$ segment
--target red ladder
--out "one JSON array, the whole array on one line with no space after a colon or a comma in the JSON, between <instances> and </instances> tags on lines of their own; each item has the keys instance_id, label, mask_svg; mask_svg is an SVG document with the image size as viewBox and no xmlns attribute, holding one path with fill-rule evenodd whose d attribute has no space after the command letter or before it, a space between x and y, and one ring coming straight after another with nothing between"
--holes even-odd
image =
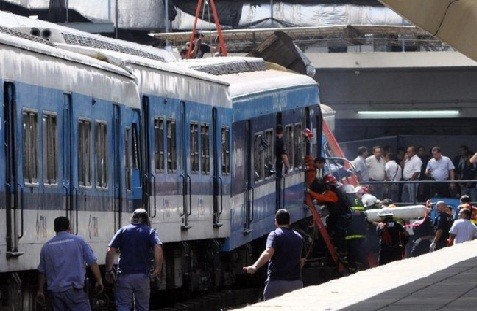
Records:
<instances>
[{"instance_id":1,"label":"red ladder","mask_svg":"<svg viewBox=\"0 0 477 311\"><path fill-rule=\"evenodd\" d=\"M312 201L310 194L306 192L305 199L305 203L309 208L312 214L313 220L315 224L323 238L330 254L333 260L336 264L338 268L338 272L343 275L348 271L340 259L333 244L332 245L331 239L324 224L320 215L317 211Z\"/></svg>"},{"instance_id":2,"label":"red ladder","mask_svg":"<svg viewBox=\"0 0 477 311\"><path fill-rule=\"evenodd\" d=\"M334 135L330 129L326 121L324 120L323 119L322 125L322 129L323 133L325 136L329 147L334 156L342 158L345 158L344 152L343 152L338 143ZM357 186L358 185L358 181L355 175L351 175L353 176L347 177L347 182L353 186ZM350 163L346 161L345 161L344 165L346 169L350 169L351 167Z\"/></svg>"}]
</instances>

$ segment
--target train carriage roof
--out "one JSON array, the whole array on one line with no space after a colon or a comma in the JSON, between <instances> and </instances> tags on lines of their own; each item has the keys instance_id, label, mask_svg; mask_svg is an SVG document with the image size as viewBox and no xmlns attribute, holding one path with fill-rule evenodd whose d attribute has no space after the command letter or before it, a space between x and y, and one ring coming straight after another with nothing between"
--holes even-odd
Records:
<instances>
[{"instance_id":1,"label":"train carriage roof","mask_svg":"<svg viewBox=\"0 0 477 311\"><path fill-rule=\"evenodd\" d=\"M75 92L101 99L127 104L128 106L139 107L139 99L134 77L127 71L115 65L73 52L63 50L37 40L32 40L26 35L4 27L0 27L0 49L0 78L4 80L18 81L33 85L38 85L54 89L60 89L65 92Z\"/></svg>"},{"instance_id":2,"label":"train carriage roof","mask_svg":"<svg viewBox=\"0 0 477 311\"><path fill-rule=\"evenodd\" d=\"M152 94L185 100L205 102L215 106L231 107L233 101L238 98L273 90L306 86L317 86L316 81L304 75L291 72L275 64L271 65L259 58L243 57L220 57L185 60L165 63L133 55L121 53L114 51L83 47L71 46L67 44L56 44L60 47L95 57L106 59L110 62L115 63L134 72L138 80L140 89L145 94Z\"/></svg>"}]
</instances>

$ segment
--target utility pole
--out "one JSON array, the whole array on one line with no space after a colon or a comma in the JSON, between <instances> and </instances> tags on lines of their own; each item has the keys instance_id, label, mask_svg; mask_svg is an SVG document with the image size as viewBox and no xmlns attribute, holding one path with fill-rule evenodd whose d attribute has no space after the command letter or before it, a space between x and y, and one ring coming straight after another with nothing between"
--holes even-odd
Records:
<instances>
[{"instance_id":1,"label":"utility pole","mask_svg":"<svg viewBox=\"0 0 477 311\"><path fill-rule=\"evenodd\" d=\"M118 6L119 0L116 0L115 6L116 4L115 13L115 38L118 39L119 23L119 10Z\"/></svg>"}]
</instances>

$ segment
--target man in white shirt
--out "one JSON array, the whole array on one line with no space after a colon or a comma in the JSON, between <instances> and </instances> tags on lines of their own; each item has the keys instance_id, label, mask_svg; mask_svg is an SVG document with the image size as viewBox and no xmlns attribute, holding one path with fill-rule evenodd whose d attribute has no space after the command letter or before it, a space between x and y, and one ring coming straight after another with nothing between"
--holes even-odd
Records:
<instances>
[{"instance_id":1,"label":"man in white shirt","mask_svg":"<svg viewBox=\"0 0 477 311\"><path fill-rule=\"evenodd\" d=\"M455 167L451 160L447 157L442 155L441 151L439 147L432 147L432 154L433 158L429 160L426 170L426 176L431 177L433 180L438 181L455 180L454 175L454 171ZM450 184L443 182L438 182L434 183L431 183L430 188L431 192L431 196L446 197L450 197L449 187L453 189L455 188L455 183L450 183Z\"/></svg>"},{"instance_id":2,"label":"man in white shirt","mask_svg":"<svg viewBox=\"0 0 477 311\"><path fill-rule=\"evenodd\" d=\"M396 163L394 153L388 153L385 157L386 162L385 167L386 180L391 181L400 181L402 178L402 168ZM386 198L388 198L395 202L399 201L399 184L395 183L387 184L386 193Z\"/></svg>"},{"instance_id":3,"label":"man in white shirt","mask_svg":"<svg viewBox=\"0 0 477 311\"><path fill-rule=\"evenodd\" d=\"M353 169L360 184L366 184L369 180L369 173L368 168L366 165L366 158L368 154L367 148L363 146L358 148L358 156L354 159L353 164Z\"/></svg>"},{"instance_id":4,"label":"man in white shirt","mask_svg":"<svg viewBox=\"0 0 477 311\"><path fill-rule=\"evenodd\" d=\"M455 220L449 232L450 233L449 242L450 247L451 245L466 242L471 240L477 236L477 228L470 220L471 215L471 211L466 208L462 208L459 213L459 220Z\"/></svg>"},{"instance_id":5,"label":"man in white shirt","mask_svg":"<svg viewBox=\"0 0 477 311\"><path fill-rule=\"evenodd\" d=\"M381 199L383 198L384 186L382 182L385 180L385 160L382 156L382 150L380 146L374 146L373 149L373 155L369 156L366 160L366 164L369 170L369 181L377 181L381 183L374 183L370 185L372 192L377 198Z\"/></svg>"},{"instance_id":6,"label":"man in white shirt","mask_svg":"<svg viewBox=\"0 0 477 311\"><path fill-rule=\"evenodd\" d=\"M411 181L418 180L421 169L422 163L421 159L417 156L416 152L416 148L413 146L409 146L407 149L405 159L403 173L403 179L406 181ZM418 183L403 183L403 190L401 198L402 202L411 203L415 203L417 191Z\"/></svg>"}]
</instances>

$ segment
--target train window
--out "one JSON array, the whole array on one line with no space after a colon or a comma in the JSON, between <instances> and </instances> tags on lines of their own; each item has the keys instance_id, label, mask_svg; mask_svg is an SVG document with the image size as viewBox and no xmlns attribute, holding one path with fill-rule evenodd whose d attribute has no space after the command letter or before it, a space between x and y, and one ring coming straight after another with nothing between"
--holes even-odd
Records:
<instances>
[{"instance_id":1,"label":"train window","mask_svg":"<svg viewBox=\"0 0 477 311\"><path fill-rule=\"evenodd\" d=\"M176 132L176 124L175 120L171 119L166 121L167 147L167 153L168 171L172 173L176 171L177 169L177 155Z\"/></svg>"},{"instance_id":2,"label":"train window","mask_svg":"<svg viewBox=\"0 0 477 311\"><path fill-rule=\"evenodd\" d=\"M266 143L268 147L264 149L264 162L266 170L265 171L265 176L268 177L272 176L275 172L271 169L274 167L274 154L273 135L273 131L271 130L267 130L269 131L265 131L265 137Z\"/></svg>"},{"instance_id":3,"label":"train window","mask_svg":"<svg viewBox=\"0 0 477 311\"><path fill-rule=\"evenodd\" d=\"M209 137L209 126L206 124L202 124L201 127L201 169L203 174L210 174L210 158Z\"/></svg>"},{"instance_id":4,"label":"train window","mask_svg":"<svg viewBox=\"0 0 477 311\"><path fill-rule=\"evenodd\" d=\"M254 143L253 158L254 162L255 181L259 181L263 179L263 159L262 154L266 147L264 143L264 139L262 135L262 133L258 133L256 134L255 135Z\"/></svg>"},{"instance_id":5,"label":"train window","mask_svg":"<svg viewBox=\"0 0 477 311\"><path fill-rule=\"evenodd\" d=\"M52 185L57 183L57 171L58 157L57 138L56 134L57 130L57 116L52 113L43 113L43 177L45 184Z\"/></svg>"},{"instance_id":6,"label":"train window","mask_svg":"<svg viewBox=\"0 0 477 311\"><path fill-rule=\"evenodd\" d=\"M198 125L197 123L196 123L191 123L190 126L190 168L192 173L198 173L199 171L199 151L198 147L199 147Z\"/></svg>"},{"instance_id":7,"label":"train window","mask_svg":"<svg viewBox=\"0 0 477 311\"><path fill-rule=\"evenodd\" d=\"M162 118L155 118L154 122L155 146L155 167L156 171L163 171L165 163L164 162L164 151L165 147L164 142L164 119Z\"/></svg>"},{"instance_id":8,"label":"train window","mask_svg":"<svg viewBox=\"0 0 477 311\"><path fill-rule=\"evenodd\" d=\"M285 135L284 140L286 145L285 146L290 165L294 168L294 160L293 162L294 155L294 151L293 153L294 147L294 139L293 134L294 136L293 126L288 124L285 128Z\"/></svg>"},{"instance_id":9,"label":"train window","mask_svg":"<svg viewBox=\"0 0 477 311\"><path fill-rule=\"evenodd\" d=\"M132 168L135 169L139 169L139 158L140 160L139 153L139 135L138 126L136 123L132 123L132 154L131 152L132 158Z\"/></svg>"},{"instance_id":10,"label":"train window","mask_svg":"<svg viewBox=\"0 0 477 311\"><path fill-rule=\"evenodd\" d=\"M91 186L91 122L87 120L79 120L78 129L78 182L80 186Z\"/></svg>"},{"instance_id":11,"label":"train window","mask_svg":"<svg viewBox=\"0 0 477 311\"><path fill-rule=\"evenodd\" d=\"M103 122L96 122L96 185L97 187L106 189L108 185L108 170L107 147L107 124Z\"/></svg>"},{"instance_id":12,"label":"train window","mask_svg":"<svg viewBox=\"0 0 477 311\"><path fill-rule=\"evenodd\" d=\"M293 164L294 168L302 168L304 161L304 143L302 133L302 124L300 123L296 123L294 129L294 137L293 141L294 145L294 158Z\"/></svg>"},{"instance_id":13,"label":"train window","mask_svg":"<svg viewBox=\"0 0 477 311\"><path fill-rule=\"evenodd\" d=\"M131 190L131 171L132 173L131 164L131 129L126 127L125 132L125 172L126 186L127 190Z\"/></svg>"},{"instance_id":14,"label":"train window","mask_svg":"<svg viewBox=\"0 0 477 311\"><path fill-rule=\"evenodd\" d=\"M222 174L230 174L230 129L227 127L222 127L221 132L221 142L222 150L221 148L222 156Z\"/></svg>"},{"instance_id":15,"label":"train window","mask_svg":"<svg viewBox=\"0 0 477 311\"><path fill-rule=\"evenodd\" d=\"M24 110L22 114L23 116L23 166L24 182L30 184L38 182L38 160L39 156L38 151L38 112L26 111Z\"/></svg>"}]
</instances>

